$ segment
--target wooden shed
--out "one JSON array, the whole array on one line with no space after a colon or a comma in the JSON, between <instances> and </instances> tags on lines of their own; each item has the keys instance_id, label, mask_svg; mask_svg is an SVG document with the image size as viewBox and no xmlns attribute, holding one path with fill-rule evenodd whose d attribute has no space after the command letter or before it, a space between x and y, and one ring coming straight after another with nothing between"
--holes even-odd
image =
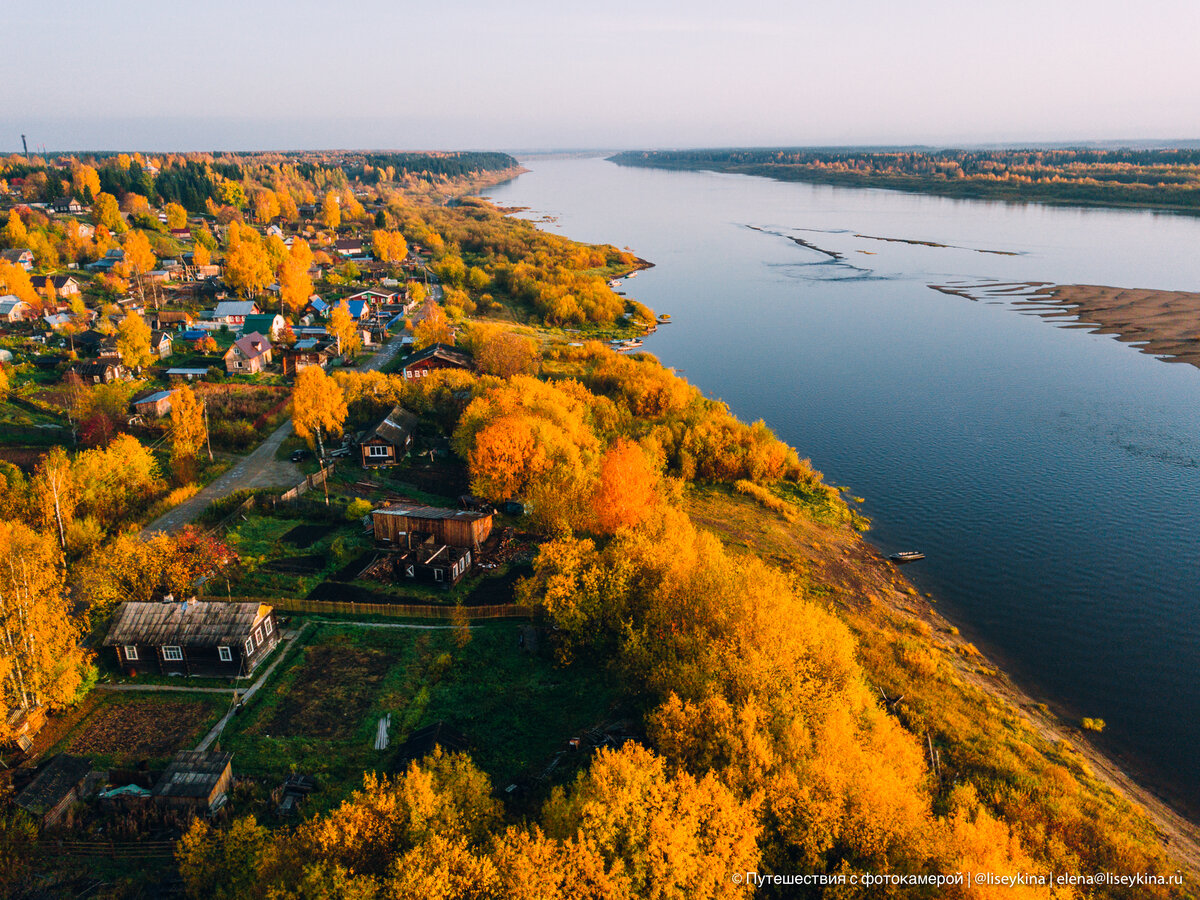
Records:
<instances>
[{"instance_id":1,"label":"wooden shed","mask_svg":"<svg viewBox=\"0 0 1200 900\"><path fill-rule=\"evenodd\" d=\"M192 600L183 602L127 602L118 607L103 645L114 648L120 668L135 674L177 674L225 677L249 675L279 642L279 633L271 606L254 602L240 603Z\"/></svg>"},{"instance_id":2,"label":"wooden shed","mask_svg":"<svg viewBox=\"0 0 1200 900\"><path fill-rule=\"evenodd\" d=\"M34 778L15 798L16 805L36 818L42 827L48 827L57 823L74 802L81 800L84 782L91 770L90 760L65 754L58 754L41 768Z\"/></svg>"},{"instance_id":3,"label":"wooden shed","mask_svg":"<svg viewBox=\"0 0 1200 900\"><path fill-rule=\"evenodd\" d=\"M223 795L227 795L233 784L231 753L211 751L182 751L177 753L152 790L152 797L157 801L174 808L193 808L199 811L208 811L216 805Z\"/></svg>"},{"instance_id":4,"label":"wooden shed","mask_svg":"<svg viewBox=\"0 0 1200 900\"><path fill-rule=\"evenodd\" d=\"M492 528L492 513L413 505L398 504L380 508L372 511L374 534L376 541L397 545L409 545L408 534L414 532L433 536L437 541L451 546L475 549L490 535Z\"/></svg>"},{"instance_id":5,"label":"wooden shed","mask_svg":"<svg viewBox=\"0 0 1200 900\"><path fill-rule=\"evenodd\" d=\"M39 705L26 708L15 708L10 710L7 716L7 729L10 736L3 745L3 749L14 749L27 754L33 746L33 739L44 725L46 716L45 707Z\"/></svg>"},{"instance_id":6,"label":"wooden shed","mask_svg":"<svg viewBox=\"0 0 1200 900\"><path fill-rule=\"evenodd\" d=\"M411 447L418 416L397 405L388 414L360 443L361 460L363 468L395 466Z\"/></svg>"}]
</instances>

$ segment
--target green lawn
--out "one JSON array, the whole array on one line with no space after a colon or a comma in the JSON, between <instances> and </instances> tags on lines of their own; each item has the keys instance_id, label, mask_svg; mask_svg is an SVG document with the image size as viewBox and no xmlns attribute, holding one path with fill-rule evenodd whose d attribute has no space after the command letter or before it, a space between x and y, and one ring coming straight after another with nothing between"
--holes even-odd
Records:
<instances>
[{"instance_id":1,"label":"green lawn","mask_svg":"<svg viewBox=\"0 0 1200 900\"><path fill-rule=\"evenodd\" d=\"M364 771L388 771L395 763L402 742L414 731L441 719L470 738L473 758L500 789L523 775L537 775L569 737L605 721L617 691L602 671L582 665L558 667L546 649L534 656L518 649L518 623L502 622L473 627L469 643L459 648L453 629L421 630L323 624L308 633L303 647L294 648L266 686L228 726L220 745L234 754L238 772L276 779L294 771L317 776L323 788L314 804L328 809L359 785ZM372 748L378 718L392 714L391 746L379 752Z\"/></svg>"}]
</instances>

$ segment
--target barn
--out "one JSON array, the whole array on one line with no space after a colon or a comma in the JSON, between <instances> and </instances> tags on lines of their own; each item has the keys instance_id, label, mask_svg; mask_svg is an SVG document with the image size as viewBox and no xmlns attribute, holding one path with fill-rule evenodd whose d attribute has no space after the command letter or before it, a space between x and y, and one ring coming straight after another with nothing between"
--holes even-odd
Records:
<instances>
[{"instance_id":1,"label":"barn","mask_svg":"<svg viewBox=\"0 0 1200 900\"><path fill-rule=\"evenodd\" d=\"M438 542L452 546L477 549L492 531L492 513L487 513L417 505L397 504L372 510L372 519L375 541L395 545L409 545L409 533L432 535Z\"/></svg>"},{"instance_id":2,"label":"barn","mask_svg":"<svg viewBox=\"0 0 1200 900\"><path fill-rule=\"evenodd\" d=\"M221 803L223 794L227 796L233 784L231 753L211 751L182 751L177 753L152 790L152 797L158 802L173 808L193 808L204 813Z\"/></svg>"},{"instance_id":3,"label":"barn","mask_svg":"<svg viewBox=\"0 0 1200 900\"><path fill-rule=\"evenodd\" d=\"M82 797L85 780L91 770L90 762L86 759L65 754L58 754L41 768L34 778L15 798L16 805L37 819L42 828L56 824L70 807Z\"/></svg>"},{"instance_id":4,"label":"barn","mask_svg":"<svg viewBox=\"0 0 1200 900\"><path fill-rule=\"evenodd\" d=\"M192 600L181 602L127 602L118 607L104 645L114 649L119 666L132 674L178 674L214 677L236 677L249 675L280 641L272 606L252 602L209 602Z\"/></svg>"}]
</instances>

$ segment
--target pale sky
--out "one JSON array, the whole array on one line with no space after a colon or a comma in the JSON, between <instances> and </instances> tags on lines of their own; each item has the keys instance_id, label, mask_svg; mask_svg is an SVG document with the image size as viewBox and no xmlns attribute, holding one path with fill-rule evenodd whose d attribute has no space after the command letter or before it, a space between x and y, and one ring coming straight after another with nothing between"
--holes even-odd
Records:
<instances>
[{"instance_id":1,"label":"pale sky","mask_svg":"<svg viewBox=\"0 0 1200 900\"><path fill-rule=\"evenodd\" d=\"M793 0L572 3L568 0L467 0L315 2L311 0L112 0L25 5L7 11L0 63L0 153L20 151L20 133L47 149L542 149L1016 142L1200 137L1200 3L1195 0L1023 0L986 4L964 0Z\"/></svg>"}]
</instances>

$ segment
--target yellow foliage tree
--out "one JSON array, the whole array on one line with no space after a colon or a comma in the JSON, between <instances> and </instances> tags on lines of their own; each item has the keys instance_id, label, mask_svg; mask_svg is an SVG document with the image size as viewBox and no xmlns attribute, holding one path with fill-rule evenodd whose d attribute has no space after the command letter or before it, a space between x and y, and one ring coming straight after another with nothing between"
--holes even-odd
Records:
<instances>
[{"instance_id":1,"label":"yellow foliage tree","mask_svg":"<svg viewBox=\"0 0 1200 900\"><path fill-rule=\"evenodd\" d=\"M296 315L306 306L313 292L313 284L309 272L312 262L312 253L307 242L297 237L278 271L280 290L281 304L285 313Z\"/></svg>"},{"instance_id":2,"label":"yellow foliage tree","mask_svg":"<svg viewBox=\"0 0 1200 900\"><path fill-rule=\"evenodd\" d=\"M11 294L26 302L40 306L40 299L26 270L19 264L0 261L0 293Z\"/></svg>"},{"instance_id":3,"label":"yellow foliage tree","mask_svg":"<svg viewBox=\"0 0 1200 900\"><path fill-rule=\"evenodd\" d=\"M126 231L126 224L116 199L113 195L101 192L96 197L92 205L92 221L97 228L102 227L113 233L120 233Z\"/></svg>"},{"instance_id":4,"label":"yellow foliage tree","mask_svg":"<svg viewBox=\"0 0 1200 900\"><path fill-rule=\"evenodd\" d=\"M148 239L143 231L133 230L127 233L123 246L125 254L124 259L133 274L141 275L154 269L156 260Z\"/></svg>"},{"instance_id":5,"label":"yellow foliage tree","mask_svg":"<svg viewBox=\"0 0 1200 900\"><path fill-rule=\"evenodd\" d=\"M15 208L10 210L3 234L4 244L10 248L24 248L28 239L28 231L23 221Z\"/></svg>"},{"instance_id":6,"label":"yellow foliage tree","mask_svg":"<svg viewBox=\"0 0 1200 900\"><path fill-rule=\"evenodd\" d=\"M454 341L454 333L442 307L435 303L430 302L426 304L423 318L419 321L414 330L414 349L419 350L437 343L453 345Z\"/></svg>"},{"instance_id":7,"label":"yellow foliage tree","mask_svg":"<svg viewBox=\"0 0 1200 900\"><path fill-rule=\"evenodd\" d=\"M85 201L93 201L101 192L100 180L96 169L92 165L82 164L74 168L72 175L72 187L81 197Z\"/></svg>"},{"instance_id":8,"label":"yellow foliage tree","mask_svg":"<svg viewBox=\"0 0 1200 900\"><path fill-rule=\"evenodd\" d=\"M0 740L8 737L8 712L42 705L61 709L72 701L81 685L87 654L77 645L81 634L78 618L73 615L64 580L64 572L52 538L20 522L0 521L0 546L6 547L6 560L0 564Z\"/></svg>"},{"instance_id":9,"label":"yellow foliage tree","mask_svg":"<svg viewBox=\"0 0 1200 900\"><path fill-rule=\"evenodd\" d=\"M401 262L406 258L408 250L406 241L401 233L393 231L381 230L375 230L372 234L372 245L374 253L377 259L391 263Z\"/></svg>"},{"instance_id":10,"label":"yellow foliage tree","mask_svg":"<svg viewBox=\"0 0 1200 900\"><path fill-rule=\"evenodd\" d=\"M269 259L258 234L252 227L240 225L230 221L225 259L225 280L233 288L248 297L259 294L272 282L273 272Z\"/></svg>"},{"instance_id":11,"label":"yellow foliage tree","mask_svg":"<svg viewBox=\"0 0 1200 900\"><path fill-rule=\"evenodd\" d=\"M328 228L333 229L337 229L341 223L342 219L341 208L337 194L331 191L326 194L323 200L320 215L320 221Z\"/></svg>"},{"instance_id":12,"label":"yellow foliage tree","mask_svg":"<svg viewBox=\"0 0 1200 900\"><path fill-rule=\"evenodd\" d=\"M328 376L320 366L310 366L301 370L296 379L293 391L293 422L296 433L311 443L315 438L322 460L325 456L323 441L325 435L340 436L347 414L347 406L342 390L336 381Z\"/></svg>"},{"instance_id":13,"label":"yellow foliage tree","mask_svg":"<svg viewBox=\"0 0 1200 900\"><path fill-rule=\"evenodd\" d=\"M207 430L205 426L203 406L192 389L186 385L174 390L171 399L171 463L181 483L185 483L193 479L195 474L195 460L206 439Z\"/></svg>"},{"instance_id":14,"label":"yellow foliage tree","mask_svg":"<svg viewBox=\"0 0 1200 900\"><path fill-rule=\"evenodd\" d=\"M599 480L593 500L593 509L600 532L612 533L622 528L636 526L648 518L659 504L658 488L659 474L651 461L639 445L624 439L620 439L606 451L600 463Z\"/></svg>"},{"instance_id":15,"label":"yellow foliage tree","mask_svg":"<svg viewBox=\"0 0 1200 900\"><path fill-rule=\"evenodd\" d=\"M124 364L132 368L139 369L143 366L150 364L157 358L151 348L152 331L141 315L129 311L117 326L116 346Z\"/></svg>"},{"instance_id":16,"label":"yellow foliage tree","mask_svg":"<svg viewBox=\"0 0 1200 900\"><path fill-rule=\"evenodd\" d=\"M164 211L167 217L167 227L172 230L185 228L187 226L188 214L186 208L179 204L174 202L170 202L166 204Z\"/></svg>"},{"instance_id":17,"label":"yellow foliage tree","mask_svg":"<svg viewBox=\"0 0 1200 900\"><path fill-rule=\"evenodd\" d=\"M361 349L362 343L360 327L351 315L347 303L343 299L330 312L328 332L338 340L339 353L353 359Z\"/></svg>"}]
</instances>

